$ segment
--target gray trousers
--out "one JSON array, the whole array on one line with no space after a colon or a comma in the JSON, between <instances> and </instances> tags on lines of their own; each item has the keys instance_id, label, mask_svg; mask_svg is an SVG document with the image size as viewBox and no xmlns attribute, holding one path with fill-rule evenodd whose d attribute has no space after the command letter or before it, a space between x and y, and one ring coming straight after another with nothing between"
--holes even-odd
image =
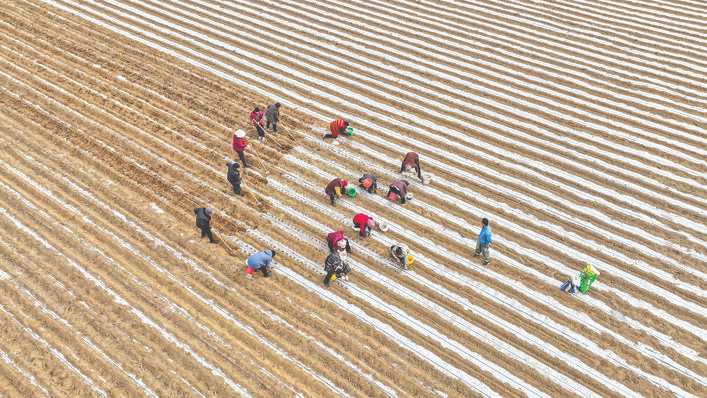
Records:
<instances>
[{"instance_id":1,"label":"gray trousers","mask_svg":"<svg viewBox=\"0 0 707 398\"><path fill-rule=\"evenodd\" d=\"M477 243L475 251L475 255L477 255L481 254L485 262L489 262L490 260L489 248L489 244L485 244L485 245L480 244L478 240L477 239Z\"/></svg>"}]
</instances>

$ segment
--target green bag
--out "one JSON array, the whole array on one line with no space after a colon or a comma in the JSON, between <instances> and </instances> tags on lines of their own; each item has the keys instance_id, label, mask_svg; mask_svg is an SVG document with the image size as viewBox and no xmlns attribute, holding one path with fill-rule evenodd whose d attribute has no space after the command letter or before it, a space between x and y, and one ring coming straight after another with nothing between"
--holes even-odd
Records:
<instances>
[{"instance_id":1,"label":"green bag","mask_svg":"<svg viewBox=\"0 0 707 398\"><path fill-rule=\"evenodd\" d=\"M354 129L352 127L348 127L346 131L347 135L350 137L354 135Z\"/></svg>"},{"instance_id":2,"label":"green bag","mask_svg":"<svg viewBox=\"0 0 707 398\"><path fill-rule=\"evenodd\" d=\"M591 286L597 278L597 276L595 273L587 272L581 272L580 275L580 284L579 289L581 293L586 293L589 291Z\"/></svg>"}]
</instances>

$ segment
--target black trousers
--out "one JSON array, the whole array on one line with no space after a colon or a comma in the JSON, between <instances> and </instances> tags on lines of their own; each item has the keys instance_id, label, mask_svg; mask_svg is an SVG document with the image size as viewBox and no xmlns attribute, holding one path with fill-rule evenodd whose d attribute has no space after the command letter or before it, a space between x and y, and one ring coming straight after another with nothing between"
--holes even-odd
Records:
<instances>
[{"instance_id":1,"label":"black trousers","mask_svg":"<svg viewBox=\"0 0 707 398\"><path fill-rule=\"evenodd\" d=\"M272 126L273 132L277 132L277 121L266 120L266 128L269 129L271 124L272 124Z\"/></svg>"},{"instance_id":2,"label":"black trousers","mask_svg":"<svg viewBox=\"0 0 707 398\"><path fill-rule=\"evenodd\" d=\"M330 199L332 205L335 206L336 196L335 194L331 194L329 195Z\"/></svg>"},{"instance_id":3,"label":"black trousers","mask_svg":"<svg viewBox=\"0 0 707 398\"><path fill-rule=\"evenodd\" d=\"M265 137L265 130L261 125L257 124L256 125L256 130L259 137Z\"/></svg>"},{"instance_id":4,"label":"black trousers","mask_svg":"<svg viewBox=\"0 0 707 398\"><path fill-rule=\"evenodd\" d=\"M242 162L244 167L248 167L248 165L246 162L244 154L244 151L236 151L238 155L240 161Z\"/></svg>"},{"instance_id":5,"label":"black trousers","mask_svg":"<svg viewBox=\"0 0 707 398\"><path fill-rule=\"evenodd\" d=\"M201 231L201 238L206 237L208 237L210 242L213 243L215 242L213 236L210 226L206 226L204 227L200 227Z\"/></svg>"},{"instance_id":6,"label":"black trousers","mask_svg":"<svg viewBox=\"0 0 707 398\"><path fill-rule=\"evenodd\" d=\"M241 189L240 183L236 184L231 183L234 193L239 195L243 195Z\"/></svg>"}]
</instances>

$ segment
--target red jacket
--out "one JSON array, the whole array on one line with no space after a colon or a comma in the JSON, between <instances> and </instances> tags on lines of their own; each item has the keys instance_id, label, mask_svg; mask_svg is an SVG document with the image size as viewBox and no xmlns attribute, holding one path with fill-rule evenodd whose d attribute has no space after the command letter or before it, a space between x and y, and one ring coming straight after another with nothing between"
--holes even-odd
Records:
<instances>
[{"instance_id":1,"label":"red jacket","mask_svg":"<svg viewBox=\"0 0 707 398\"><path fill-rule=\"evenodd\" d=\"M232 146L233 150L239 152L244 151L248 144L246 137L241 138L237 137L234 134L232 142Z\"/></svg>"},{"instance_id":2,"label":"red jacket","mask_svg":"<svg viewBox=\"0 0 707 398\"><path fill-rule=\"evenodd\" d=\"M327 240L331 243L334 248L337 244L340 240L345 239L345 238L343 230L337 230L339 231L332 232L327 235Z\"/></svg>"},{"instance_id":3,"label":"red jacket","mask_svg":"<svg viewBox=\"0 0 707 398\"><path fill-rule=\"evenodd\" d=\"M360 236L363 237L365 236L365 228L369 220L373 219L367 215L362 213L359 213L354 216L353 221L354 225L356 225L360 228L359 233Z\"/></svg>"},{"instance_id":4,"label":"red jacket","mask_svg":"<svg viewBox=\"0 0 707 398\"><path fill-rule=\"evenodd\" d=\"M348 123L344 120L342 119L338 119L333 121L330 123L330 129L331 135L335 138L337 138L339 134L344 132L347 126L348 128Z\"/></svg>"},{"instance_id":5,"label":"red jacket","mask_svg":"<svg viewBox=\"0 0 707 398\"><path fill-rule=\"evenodd\" d=\"M256 124L258 124L262 126L264 125L264 118L263 120L264 113L261 111L254 111L250 113L250 119L251 123Z\"/></svg>"}]
</instances>

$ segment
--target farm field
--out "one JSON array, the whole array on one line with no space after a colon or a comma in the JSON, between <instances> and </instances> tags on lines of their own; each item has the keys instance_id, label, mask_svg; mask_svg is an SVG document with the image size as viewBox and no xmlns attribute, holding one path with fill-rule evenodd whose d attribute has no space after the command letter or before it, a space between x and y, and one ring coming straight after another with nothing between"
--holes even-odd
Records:
<instances>
[{"instance_id":1,"label":"farm field","mask_svg":"<svg viewBox=\"0 0 707 398\"><path fill-rule=\"evenodd\" d=\"M83 396L416 397L707 396L707 58L707 4L701 1L512 0L418 1L392 0L253 1L241 0L7 0L0 13L0 397ZM364 192L331 206L323 188L335 176L355 181L366 172L377 174L384 194L408 151L417 151L428 186L411 177L413 199L403 206ZM350 281L322 286L326 233L344 227L353 246ZM242 197L233 194L226 180L226 162L234 157L230 136L240 127L250 136ZM259 143L247 116L252 109L282 102L280 130ZM248 255L270 247L278 251L272 278L246 279L244 262ZM589 263L602 272L588 295L562 293L558 286ZM361 241L349 224L358 211L390 224L390 230ZM472 256L482 217L489 217L494 236L489 266ZM193 208L213 206L217 246L199 238ZM351 120L357 133L334 144L320 138L338 116ZM388 246L403 242L417 258L411 270L401 271L389 260Z\"/></svg>"}]
</instances>

